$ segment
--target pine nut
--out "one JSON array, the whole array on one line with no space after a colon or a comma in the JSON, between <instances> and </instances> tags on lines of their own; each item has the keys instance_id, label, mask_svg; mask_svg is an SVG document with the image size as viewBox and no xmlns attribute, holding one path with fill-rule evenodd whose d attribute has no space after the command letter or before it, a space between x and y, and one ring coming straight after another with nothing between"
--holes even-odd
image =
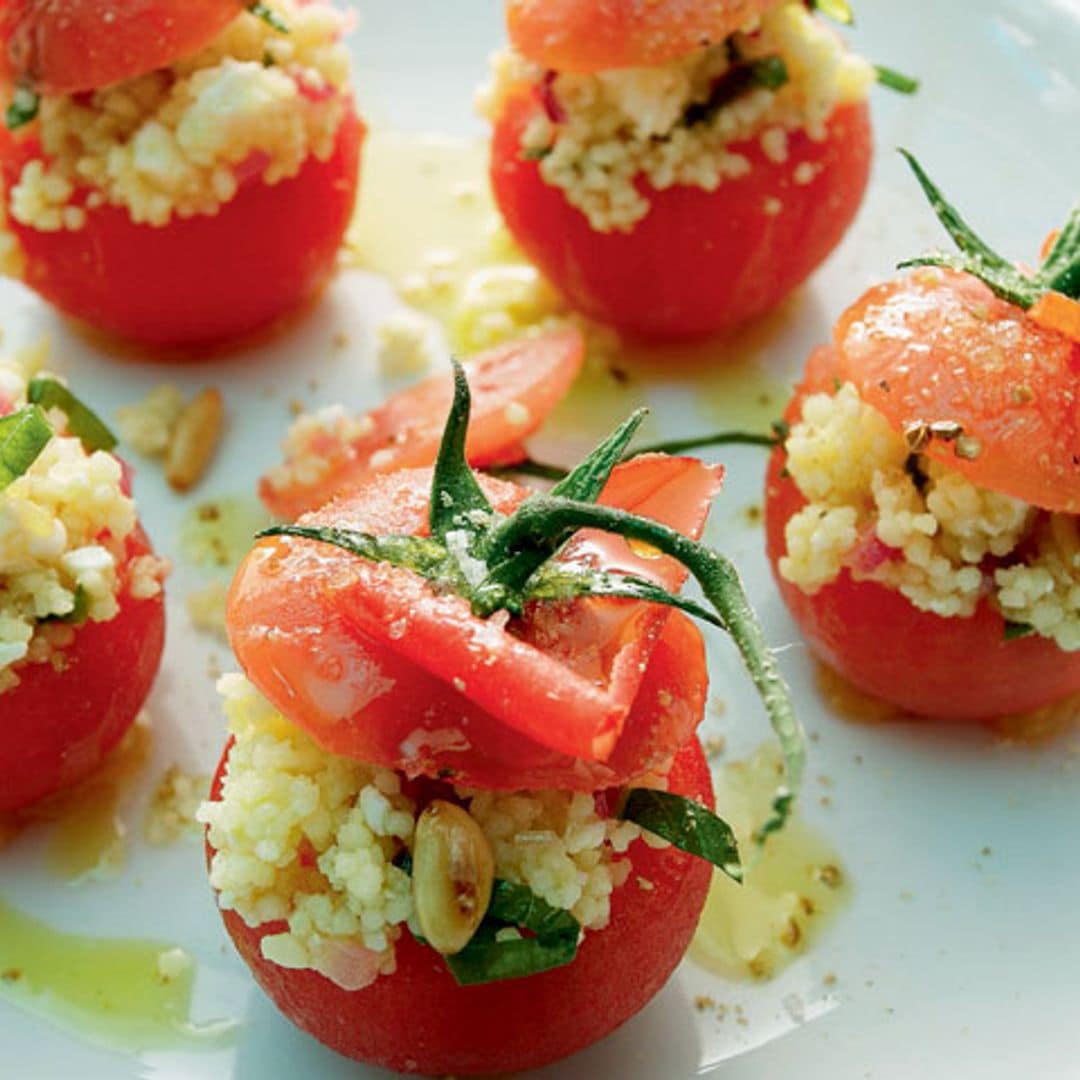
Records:
<instances>
[{"instance_id":1,"label":"pine nut","mask_svg":"<svg viewBox=\"0 0 1080 1080\"><path fill-rule=\"evenodd\" d=\"M476 821L459 805L436 799L421 814L415 829L413 855L413 889L417 915L424 937L435 950L444 955L454 955L466 946L483 920L489 904L494 880L494 859L490 844Z\"/></svg>"},{"instance_id":2,"label":"pine nut","mask_svg":"<svg viewBox=\"0 0 1080 1080\"><path fill-rule=\"evenodd\" d=\"M165 468L165 474L169 484L176 491L185 492L191 489L203 476L213 456L222 432L224 415L222 395L217 389L207 388L200 392L183 410L178 418L168 450Z\"/></svg>"}]
</instances>

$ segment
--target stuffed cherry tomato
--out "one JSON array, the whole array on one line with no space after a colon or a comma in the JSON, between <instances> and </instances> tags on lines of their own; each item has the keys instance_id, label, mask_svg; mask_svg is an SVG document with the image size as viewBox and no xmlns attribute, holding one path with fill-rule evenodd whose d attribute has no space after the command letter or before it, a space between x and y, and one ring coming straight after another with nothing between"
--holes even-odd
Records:
<instances>
[{"instance_id":1,"label":"stuffed cherry tomato","mask_svg":"<svg viewBox=\"0 0 1080 1080\"><path fill-rule=\"evenodd\" d=\"M162 585L166 565L156 558L138 522L121 462L111 455L107 430L62 386L51 379L26 380L19 369L0 361L0 709L5 734L0 746L0 811L15 811L80 780L94 770L130 726L148 694L160 662L164 633Z\"/></svg>"},{"instance_id":2,"label":"stuffed cherry tomato","mask_svg":"<svg viewBox=\"0 0 1080 1080\"><path fill-rule=\"evenodd\" d=\"M466 462L470 396L462 369L455 368L453 405L434 468L381 474L299 523L270 529L241 567L231 593L226 621L244 674L222 680L231 737L201 819L206 823L210 877L231 936L263 988L290 1019L342 1054L407 1072L473 1074L533 1068L587 1046L635 1014L664 985L690 940L708 888L711 863L738 877L738 854L731 830L711 812L711 783L695 730L702 717L706 678L701 637L677 607L731 630L787 752L786 780L761 837L782 824L802 767L799 734L787 694L730 564L697 541L719 473L696 461L648 455L617 466L641 417L628 422L548 494L529 494L512 484L476 477ZM701 584L711 610L677 596L688 569Z\"/></svg>"},{"instance_id":3,"label":"stuffed cherry tomato","mask_svg":"<svg viewBox=\"0 0 1080 1080\"><path fill-rule=\"evenodd\" d=\"M866 94L876 75L872 66L848 53L836 35L803 2L738 2L692 5L675 0L649 4L584 2L509 4L510 52L496 57L493 83L481 103L494 128L490 177L500 210L519 245L579 310L622 331L648 338L673 339L707 335L749 320L776 305L811 273L840 240L858 209L868 177L872 144Z\"/></svg>"},{"instance_id":4,"label":"stuffed cherry tomato","mask_svg":"<svg viewBox=\"0 0 1080 1080\"><path fill-rule=\"evenodd\" d=\"M832 346L816 352L788 413L789 435L772 460L765 496L769 554L782 594L813 648L858 688L917 714L954 719L984 719L1025 712L1080 690L1080 433L1072 388L1080 371L1080 321L1073 337L1049 324L1045 313L1076 308L1078 254L1074 219L1038 273L1026 277L984 247L957 218L949 221L966 255L940 258L947 268L930 266L868 291L836 324ZM956 215L922 176L942 213Z\"/></svg>"},{"instance_id":5,"label":"stuffed cherry tomato","mask_svg":"<svg viewBox=\"0 0 1080 1080\"><path fill-rule=\"evenodd\" d=\"M4 217L17 245L12 267L19 277L62 311L104 331L152 346L185 346L226 341L264 326L312 298L329 276L355 200L363 128L352 103L347 52L339 40L346 20L328 4L277 0L262 6L266 19L227 2L124 4L80 0L76 13L39 3L19 4L0 26L17 83L8 117L18 128L0 135ZM163 36L143 32L160 24L169 28Z\"/></svg>"},{"instance_id":6,"label":"stuffed cherry tomato","mask_svg":"<svg viewBox=\"0 0 1080 1080\"><path fill-rule=\"evenodd\" d=\"M291 519L318 507L377 473L433 463L438 448L442 421L453 395L450 374L432 377L398 394L373 411L353 418L337 405L300 417L292 426L284 443L285 463L269 472L260 483L261 498L274 514ZM480 467L512 463L525 457L522 441L534 432L572 385L584 359L584 343L580 333L571 329L501 345L474 358L468 365L474 398L467 450L470 462Z\"/></svg>"}]
</instances>

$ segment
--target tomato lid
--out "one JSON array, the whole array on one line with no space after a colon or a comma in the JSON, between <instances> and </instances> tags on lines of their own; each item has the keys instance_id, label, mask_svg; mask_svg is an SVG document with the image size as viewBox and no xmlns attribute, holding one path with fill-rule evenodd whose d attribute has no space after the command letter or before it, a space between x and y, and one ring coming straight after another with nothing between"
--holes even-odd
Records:
<instances>
[{"instance_id":1,"label":"tomato lid","mask_svg":"<svg viewBox=\"0 0 1080 1080\"><path fill-rule=\"evenodd\" d=\"M840 317L834 331L838 378L855 384L862 397L910 439L917 439L922 426L935 425L946 438L930 438L920 451L957 470L975 484L1055 512L1080 513L1080 432L1077 387L1080 376L1080 346L1062 333L1040 326L1019 307L998 297L976 277L946 269L925 268L870 290Z\"/></svg>"},{"instance_id":2,"label":"tomato lid","mask_svg":"<svg viewBox=\"0 0 1080 1080\"><path fill-rule=\"evenodd\" d=\"M93 90L151 71L199 50L240 13L244 5L236 0L63 0L8 0L0 17L0 81L27 85L39 93L55 95Z\"/></svg>"},{"instance_id":3,"label":"tomato lid","mask_svg":"<svg viewBox=\"0 0 1080 1080\"><path fill-rule=\"evenodd\" d=\"M507 25L513 47L528 59L557 71L588 73L606 69L661 65L697 49L720 42L746 25L749 20L776 4L775 0L578 0L508 0Z\"/></svg>"}]
</instances>

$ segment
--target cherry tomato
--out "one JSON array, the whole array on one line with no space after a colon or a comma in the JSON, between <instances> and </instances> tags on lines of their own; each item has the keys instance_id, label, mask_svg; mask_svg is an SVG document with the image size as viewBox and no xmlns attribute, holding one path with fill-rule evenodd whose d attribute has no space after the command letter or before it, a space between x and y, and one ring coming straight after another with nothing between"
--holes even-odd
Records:
<instances>
[{"instance_id":1,"label":"cherry tomato","mask_svg":"<svg viewBox=\"0 0 1080 1080\"><path fill-rule=\"evenodd\" d=\"M984 600L971 617L942 617L916 608L901 593L875 582L854 580L846 569L832 582L810 596L778 573L777 562L787 552L784 531L787 521L807 503L793 481L784 475L784 455L779 449L772 454L766 486L765 516L768 554L783 600L815 653L859 689L917 715L960 720L981 720L1023 713L1080 691L1080 653L1064 653L1053 641L1037 635L1006 641L1004 618ZM836 379L852 378L852 371L832 348L816 352L785 418L797 423L805 396L831 387ZM838 343L852 336L861 341L871 331L845 315L837 332ZM921 354L913 334L906 355L913 364ZM915 385L913 373L902 373L897 385ZM895 399L880 388L875 405ZM861 366L860 393L871 378ZM928 302L918 314L933 321ZM896 366L879 369L895 380ZM976 401L975 385L966 399L969 405ZM873 306L860 303L855 310L869 312ZM896 321L894 330L899 337L904 323ZM965 348L963 336L956 338L956 348ZM995 402L998 396L988 391L988 401ZM934 371L927 360L924 375ZM950 303L943 295L936 302Z\"/></svg>"},{"instance_id":2,"label":"cherry tomato","mask_svg":"<svg viewBox=\"0 0 1080 1080\"><path fill-rule=\"evenodd\" d=\"M687 949L706 897L712 871L708 863L670 847L658 851L637 840L628 852L634 866L628 881L611 895L611 922L605 930L587 933L572 964L530 977L471 987L457 986L440 956L405 933L396 944L396 971L359 991L346 991L314 971L282 969L261 957L261 937L284 929L282 923L250 928L233 912L222 911L226 928L262 988L289 1019L340 1054L391 1069L434 1075L518 1072L556 1060L598 1041L639 1011L663 986ZM669 789L712 807L710 773L698 741L692 738L675 756ZM210 797L219 797L226 750Z\"/></svg>"},{"instance_id":3,"label":"cherry tomato","mask_svg":"<svg viewBox=\"0 0 1080 1080\"><path fill-rule=\"evenodd\" d=\"M30 86L37 92L50 95L81 92L101 88L167 65L202 48L243 11L241 0L18 0L6 0L0 13L0 82L15 82Z\"/></svg>"},{"instance_id":4,"label":"cherry tomato","mask_svg":"<svg viewBox=\"0 0 1080 1080\"><path fill-rule=\"evenodd\" d=\"M698 0L649 0L648 4L634 0L508 0L507 25L512 44L519 53L544 67L561 71L587 73L608 69L661 65L704 46L722 41L747 24L748 20L772 6L776 0L722 0L703 4Z\"/></svg>"},{"instance_id":5,"label":"cherry tomato","mask_svg":"<svg viewBox=\"0 0 1080 1080\"><path fill-rule=\"evenodd\" d=\"M333 156L324 162L310 158L295 177L269 187L258 175L245 180L238 193L215 214L174 220L162 228L136 224L122 207L104 206L86 212L86 225L77 231L39 232L9 218L8 224L25 256L24 281L65 313L110 333L152 346L195 346L241 336L273 321L317 294L331 273L355 200L364 128L352 107L340 124ZM35 140L0 133L0 158L5 186L10 193L24 164L39 153Z\"/></svg>"},{"instance_id":6,"label":"cherry tomato","mask_svg":"<svg viewBox=\"0 0 1080 1080\"><path fill-rule=\"evenodd\" d=\"M581 368L585 345L578 330L567 330L501 345L473 359L468 365L472 402L467 451L470 463L478 467L509 463L524 456L520 442L535 431L569 389ZM328 469L312 482L297 480L280 486L265 477L260 484L260 496L272 512L289 520L323 505L334 496L361 483L377 473L433 464L441 440L442 426L452 398L452 379L449 372L426 380L394 396L366 416L371 422L367 433L347 444L328 438L312 444L309 452L318 453L328 464Z\"/></svg>"},{"instance_id":7,"label":"cherry tomato","mask_svg":"<svg viewBox=\"0 0 1080 1080\"><path fill-rule=\"evenodd\" d=\"M75 629L74 641L58 655L58 664L36 663L18 666L19 684L0 695L4 734L0 744L0 811L12 811L28 805L53 792L71 786L93 772L131 725L148 695L159 665L164 641L164 606L162 596L138 600L123 592L118 615L106 622L87 622ZM127 541L127 560L149 553L151 544L139 528Z\"/></svg>"},{"instance_id":8,"label":"cherry tomato","mask_svg":"<svg viewBox=\"0 0 1080 1080\"><path fill-rule=\"evenodd\" d=\"M329 277L354 206L364 127L351 106L339 129L333 154L325 163L310 157L297 176L270 187L257 175L246 179L235 196L215 214L174 220L162 227L133 223L126 209L109 205L87 211L86 226L76 231L42 232L8 218L7 226L18 241L25 260L24 282L67 314L112 334L151 346L194 346L223 341L259 329L313 297ZM7 192L14 186L26 161L40 155L36 140L0 131L0 166Z\"/></svg>"},{"instance_id":9,"label":"cherry tomato","mask_svg":"<svg viewBox=\"0 0 1080 1080\"><path fill-rule=\"evenodd\" d=\"M643 179L638 185L653 205L631 232L597 232L560 190L543 180L538 162L522 158L522 133L542 105L528 90L512 95L494 129L490 175L496 199L509 229L526 254L562 290L571 304L586 314L636 336L658 339L693 338L731 328L774 307L818 266L840 240L855 215L867 183L872 150L869 111L865 104L838 107L829 119L825 138L817 142L801 131L789 135L787 160L779 165L766 157L757 139L732 145L731 150L747 158L752 168L742 177L725 179L716 191L681 185L655 192ZM803 163L813 171L811 182L798 185L793 176ZM770 199L778 201L778 213L765 212Z\"/></svg>"},{"instance_id":10,"label":"cherry tomato","mask_svg":"<svg viewBox=\"0 0 1080 1080\"><path fill-rule=\"evenodd\" d=\"M437 593L412 572L357 558L335 547L291 536L260 540L238 571L229 597L228 618L233 648L248 677L274 705L321 743L349 756L416 774L437 775L440 767L454 768L456 776L486 776L495 771L490 761L533 742L549 754L532 749L522 763L529 777L541 766L552 785L591 790L592 774L583 779L576 759L605 762L614 758L650 655L668 620L668 611L646 603L593 597L560 605L536 605L511 624L476 618L462 597ZM696 538L720 479L717 471L693 459L653 455L635 459L617 468L599 501L655 518ZM380 476L301 521L307 525L354 525L376 533L418 533L425 530L431 478L430 470L405 470ZM632 572L677 591L686 572L670 559L636 556L623 540L587 530L577 534L560 556L561 560ZM527 494L516 485L485 479L483 485L496 510L508 511ZM504 727L507 737L482 741L471 733L471 717L490 713L482 728ZM504 787L521 786L512 755L500 780ZM643 738L642 747L651 754L652 740ZM618 756L619 769L635 766Z\"/></svg>"}]
</instances>

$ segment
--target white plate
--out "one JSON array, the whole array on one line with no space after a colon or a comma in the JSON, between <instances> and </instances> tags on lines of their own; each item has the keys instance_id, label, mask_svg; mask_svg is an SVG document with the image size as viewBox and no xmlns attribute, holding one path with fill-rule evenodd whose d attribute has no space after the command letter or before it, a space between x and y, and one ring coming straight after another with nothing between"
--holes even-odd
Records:
<instances>
[{"instance_id":1,"label":"white plate","mask_svg":"<svg viewBox=\"0 0 1080 1080\"><path fill-rule=\"evenodd\" d=\"M854 900L816 947L771 984L726 983L688 964L655 1003L614 1037L543 1076L685 1077L715 1070L730 1079L765 1076L849 1077L1077 1075L1080 944L1074 912L1080 881L1073 836L1080 811L1075 738L1037 749L1003 746L982 733L897 726L858 726L829 715L814 689L812 666L767 577L760 530L746 526L744 510L759 501L763 458L752 450L730 452L728 485L715 511L709 537L738 559L773 643L788 645L782 660L815 741L804 814L836 844L855 880ZM910 146L985 235L1009 255L1032 257L1046 231L1065 217L1080 175L1080 6L1073 0L975 0L897 4L860 0L855 44L867 56L924 79L914 100L874 93L878 154L870 195L851 235L807 290L763 357L771 371L789 380L844 306L901 258L940 241L939 233L893 147ZM150 850L136 840L124 872L113 881L60 885L43 865L44 830L31 830L0 855L0 896L59 927L87 934L160 937L185 946L199 962L195 1017L240 1016L245 1024L235 1044L213 1052L120 1054L0 1003L1 1075L16 1077L198 1077L374 1077L296 1032L261 996L228 946L208 893L197 843ZM392 298L383 284L356 273L338 282L308 320L255 356L184 371L111 361L71 335L30 293L0 282L0 318L11 342L49 331L57 363L106 416L166 377L191 390L212 381L224 389L231 412L229 439L197 499L244 493L275 456L290 400L372 403L385 391L368 351L370 326ZM501 33L496 0L423 1L367 0L355 40L362 105L375 126L480 132L470 113L470 92ZM156 730L153 761L124 811L135 835L149 787L168 762L208 771L221 749L222 723L207 669L208 655L222 650L191 631L182 596L206 574L179 560L169 597L170 635L163 671L150 704ZM729 705L722 729L738 752L755 746L764 735L759 712L730 653L720 645L713 655L714 683ZM189 505L167 495L158 470L143 466L136 482L144 517L161 551L176 554L178 528ZM662 430L706 429L691 377L680 373L664 390L648 390ZM746 1024L696 1011L689 1002L701 993L742 1008ZM344 327L355 343L336 359L330 341ZM831 807L819 806L818 776L832 778Z\"/></svg>"}]
</instances>

